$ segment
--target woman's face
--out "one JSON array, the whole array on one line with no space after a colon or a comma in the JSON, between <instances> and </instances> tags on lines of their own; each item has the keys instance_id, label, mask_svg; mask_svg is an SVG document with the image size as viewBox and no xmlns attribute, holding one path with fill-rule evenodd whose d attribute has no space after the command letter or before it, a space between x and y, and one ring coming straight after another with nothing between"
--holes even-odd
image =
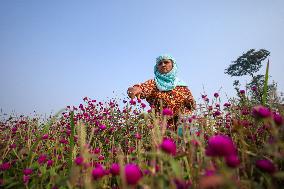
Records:
<instances>
[{"instance_id":1,"label":"woman's face","mask_svg":"<svg viewBox=\"0 0 284 189\"><path fill-rule=\"evenodd\" d=\"M165 74L171 71L173 67L173 64L171 60L167 59L164 59L160 61L157 65L158 70L161 74Z\"/></svg>"}]
</instances>

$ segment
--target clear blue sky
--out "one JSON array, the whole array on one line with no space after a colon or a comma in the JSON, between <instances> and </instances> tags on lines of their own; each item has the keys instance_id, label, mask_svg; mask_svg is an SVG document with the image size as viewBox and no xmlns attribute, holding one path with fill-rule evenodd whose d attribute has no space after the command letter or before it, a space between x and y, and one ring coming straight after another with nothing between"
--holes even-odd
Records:
<instances>
[{"instance_id":1,"label":"clear blue sky","mask_svg":"<svg viewBox=\"0 0 284 189\"><path fill-rule=\"evenodd\" d=\"M55 0L46 1L10 0L0 0L0 78L1 82L0 107L6 113L13 111L20 113L28 114L34 111L41 113L55 112L67 105L78 105L85 96L100 100L104 100L116 96L123 97L128 87L136 83L145 81L153 77L153 68L157 55L168 53L175 57L179 66L179 77L187 82L197 101L204 89L211 96L221 88L220 93L224 96L234 96L234 90L232 84L234 79L224 74L224 69L234 60L244 52L252 48L258 49L264 48L270 51L271 67L270 71L271 79L278 82L280 91L284 91L284 81L283 77L284 63L284 0L252 0L224 1L156 0L71 1Z\"/></svg>"}]
</instances>

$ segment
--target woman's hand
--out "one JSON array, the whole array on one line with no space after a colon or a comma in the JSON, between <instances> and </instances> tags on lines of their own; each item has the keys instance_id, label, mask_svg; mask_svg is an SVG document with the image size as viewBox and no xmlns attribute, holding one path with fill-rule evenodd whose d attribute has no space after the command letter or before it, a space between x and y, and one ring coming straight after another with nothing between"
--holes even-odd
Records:
<instances>
[{"instance_id":1,"label":"woman's hand","mask_svg":"<svg viewBox=\"0 0 284 189\"><path fill-rule=\"evenodd\" d=\"M139 87L129 87L127 91L128 95L131 99L134 99L136 96L139 100L140 96L141 92L142 94L142 89Z\"/></svg>"}]
</instances>

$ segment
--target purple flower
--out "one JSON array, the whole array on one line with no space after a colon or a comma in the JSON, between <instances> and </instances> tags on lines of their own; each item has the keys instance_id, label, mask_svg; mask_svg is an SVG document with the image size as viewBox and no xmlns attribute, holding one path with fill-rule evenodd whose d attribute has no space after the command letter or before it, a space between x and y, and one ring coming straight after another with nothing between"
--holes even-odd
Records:
<instances>
[{"instance_id":1,"label":"purple flower","mask_svg":"<svg viewBox=\"0 0 284 189\"><path fill-rule=\"evenodd\" d=\"M163 151L169 154L174 155L176 154L176 145L172 139L163 139L163 140L160 146Z\"/></svg>"},{"instance_id":2,"label":"purple flower","mask_svg":"<svg viewBox=\"0 0 284 189\"><path fill-rule=\"evenodd\" d=\"M44 140L48 139L49 135L48 134L44 134L42 137L43 141Z\"/></svg>"},{"instance_id":3,"label":"purple flower","mask_svg":"<svg viewBox=\"0 0 284 189\"><path fill-rule=\"evenodd\" d=\"M226 164L230 167L234 168L238 166L240 163L240 161L237 155L230 155L225 158Z\"/></svg>"},{"instance_id":4,"label":"purple flower","mask_svg":"<svg viewBox=\"0 0 284 189\"><path fill-rule=\"evenodd\" d=\"M192 184L190 181L187 181L179 179L174 179L174 182L176 186L176 189L189 189Z\"/></svg>"},{"instance_id":5,"label":"purple flower","mask_svg":"<svg viewBox=\"0 0 284 189\"><path fill-rule=\"evenodd\" d=\"M126 165L124 170L125 172L125 176L126 180L129 185L136 185L141 178L142 178L142 174L141 170L138 165L131 163Z\"/></svg>"},{"instance_id":6,"label":"purple flower","mask_svg":"<svg viewBox=\"0 0 284 189\"><path fill-rule=\"evenodd\" d=\"M240 94L245 94L245 90L240 90L240 92L239 90Z\"/></svg>"},{"instance_id":7,"label":"purple flower","mask_svg":"<svg viewBox=\"0 0 284 189\"><path fill-rule=\"evenodd\" d=\"M27 168L23 170L23 174L25 175L29 175L33 173L33 170L29 168Z\"/></svg>"},{"instance_id":8,"label":"purple flower","mask_svg":"<svg viewBox=\"0 0 284 189\"><path fill-rule=\"evenodd\" d=\"M257 87L256 86L252 86L251 90L254 91L258 90L257 89Z\"/></svg>"},{"instance_id":9,"label":"purple flower","mask_svg":"<svg viewBox=\"0 0 284 189\"><path fill-rule=\"evenodd\" d=\"M162 112L163 115L166 116L173 116L173 111L172 110L168 108L164 108Z\"/></svg>"},{"instance_id":10,"label":"purple flower","mask_svg":"<svg viewBox=\"0 0 284 189\"><path fill-rule=\"evenodd\" d=\"M27 175L23 175L23 180L24 184L28 184L30 178L31 177Z\"/></svg>"},{"instance_id":11,"label":"purple flower","mask_svg":"<svg viewBox=\"0 0 284 189\"><path fill-rule=\"evenodd\" d=\"M48 168L49 167L53 165L53 160L48 160L47 163Z\"/></svg>"},{"instance_id":12,"label":"purple flower","mask_svg":"<svg viewBox=\"0 0 284 189\"><path fill-rule=\"evenodd\" d=\"M136 105L136 101L132 99L130 101L131 106L132 105Z\"/></svg>"},{"instance_id":13,"label":"purple flower","mask_svg":"<svg viewBox=\"0 0 284 189\"><path fill-rule=\"evenodd\" d=\"M92 170L92 175L95 180L101 178L105 175L105 171L101 165L98 166Z\"/></svg>"},{"instance_id":14,"label":"purple flower","mask_svg":"<svg viewBox=\"0 0 284 189\"><path fill-rule=\"evenodd\" d=\"M107 127L105 125L101 124L99 127L100 130L105 130Z\"/></svg>"},{"instance_id":15,"label":"purple flower","mask_svg":"<svg viewBox=\"0 0 284 189\"><path fill-rule=\"evenodd\" d=\"M278 124L278 126L282 125L283 121L283 119L281 115L277 113L274 113L273 115L273 119L277 126Z\"/></svg>"},{"instance_id":16,"label":"purple flower","mask_svg":"<svg viewBox=\"0 0 284 189\"><path fill-rule=\"evenodd\" d=\"M265 107L261 105L257 105L259 106L255 106L252 111L252 115L257 118L266 118L271 116L271 112L270 112L269 108Z\"/></svg>"},{"instance_id":17,"label":"purple flower","mask_svg":"<svg viewBox=\"0 0 284 189\"><path fill-rule=\"evenodd\" d=\"M257 160L256 162L256 166L261 170L265 172L267 172L271 174L275 172L276 170L276 168L274 164L269 160L265 159L260 159L262 160Z\"/></svg>"},{"instance_id":18,"label":"purple flower","mask_svg":"<svg viewBox=\"0 0 284 189\"><path fill-rule=\"evenodd\" d=\"M227 107L231 106L231 104L227 102L223 104L225 105L223 106Z\"/></svg>"},{"instance_id":19,"label":"purple flower","mask_svg":"<svg viewBox=\"0 0 284 189\"><path fill-rule=\"evenodd\" d=\"M76 157L74 161L76 164L77 165L82 165L84 161L83 157L79 156L77 157Z\"/></svg>"},{"instance_id":20,"label":"purple flower","mask_svg":"<svg viewBox=\"0 0 284 189\"><path fill-rule=\"evenodd\" d=\"M115 163L114 163L111 165L110 172L112 175L119 175L120 171L120 169L119 164Z\"/></svg>"},{"instance_id":21,"label":"purple flower","mask_svg":"<svg viewBox=\"0 0 284 189\"><path fill-rule=\"evenodd\" d=\"M136 139L140 140L142 138L140 134L138 133L136 133L135 136Z\"/></svg>"},{"instance_id":22,"label":"purple flower","mask_svg":"<svg viewBox=\"0 0 284 189\"><path fill-rule=\"evenodd\" d=\"M219 95L218 93L214 93L214 97L216 98L220 96Z\"/></svg>"},{"instance_id":23,"label":"purple flower","mask_svg":"<svg viewBox=\"0 0 284 189\"><path fill-rule=\"evenodd\" d=\"M40 164L44 164L47 160L47 155L43 155L45 154L41 155L40 155L38 159L38 163Z\"/></svg>"},{"instance_id":24,"label":"purple flower","mask_svg":"<svg viewBox=\"0 0 284 189\"><path fill-rule=\"evenodd\" d=\"M0 169L1 171L5 171L11 168L11 163L9 162L5 162L0 165Z\"/></svg>"},{"instance_id":25,"label":"purple flower","mask_svg":"<svg viewBox=\"0 0 284 189\"><path fill-rule=\"evenodd\" d=\"M206 149L206 155L209 156L227 156L236 154L236 149L234 145L232 140L228 136L222 135L217 135L209 138L208 145Z\"/></svg>"},{"instance_id":26,"label":"purple flower","mask_svg":"<svg viewBox=\"0 0 284 189\"><path fill-rule=\"evenodd\" d=\"M14 143L9 146L11 149L12 149L17 147L15 143Z\"/></svg>"},{"instance_id":27,"label":"purple flower","mask_svg":"<svg viewBox=\"0 0 284 189\"><path fill-rule=\"evenodd\" d=\"M216 110L213 114L214 117L221 115L221 112L217 110L217 112Z\"/></svg>"}]
</instances>

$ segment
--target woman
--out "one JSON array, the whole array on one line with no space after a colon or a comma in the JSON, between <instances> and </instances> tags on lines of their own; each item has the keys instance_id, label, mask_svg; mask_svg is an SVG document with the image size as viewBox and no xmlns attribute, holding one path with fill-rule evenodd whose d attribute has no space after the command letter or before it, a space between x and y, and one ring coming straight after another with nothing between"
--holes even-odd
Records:
<instances>
[{"instance_id":1,"label":"woman","mask_svg":"<svg viewBox=\"0 0 284 189\"><path fill-rule=\"evenodd\" d=\"M176 125L179 115L186 115L191 114L196 107L195 101L193 97L191 92L185 83L176 77L178 68L174 58L168 55L163 55L156 58L156 64L154 67L154 71L155 77L143 83L134 85L133 87L128 88L128 94L131 99L136 98L134 97L145 99L153 109L154 107L156 111L160 111L160 107L165 108L170 108L173 112L173 119L169 120L170 125L172 123Z\"/></svg>"}]
</instances>

